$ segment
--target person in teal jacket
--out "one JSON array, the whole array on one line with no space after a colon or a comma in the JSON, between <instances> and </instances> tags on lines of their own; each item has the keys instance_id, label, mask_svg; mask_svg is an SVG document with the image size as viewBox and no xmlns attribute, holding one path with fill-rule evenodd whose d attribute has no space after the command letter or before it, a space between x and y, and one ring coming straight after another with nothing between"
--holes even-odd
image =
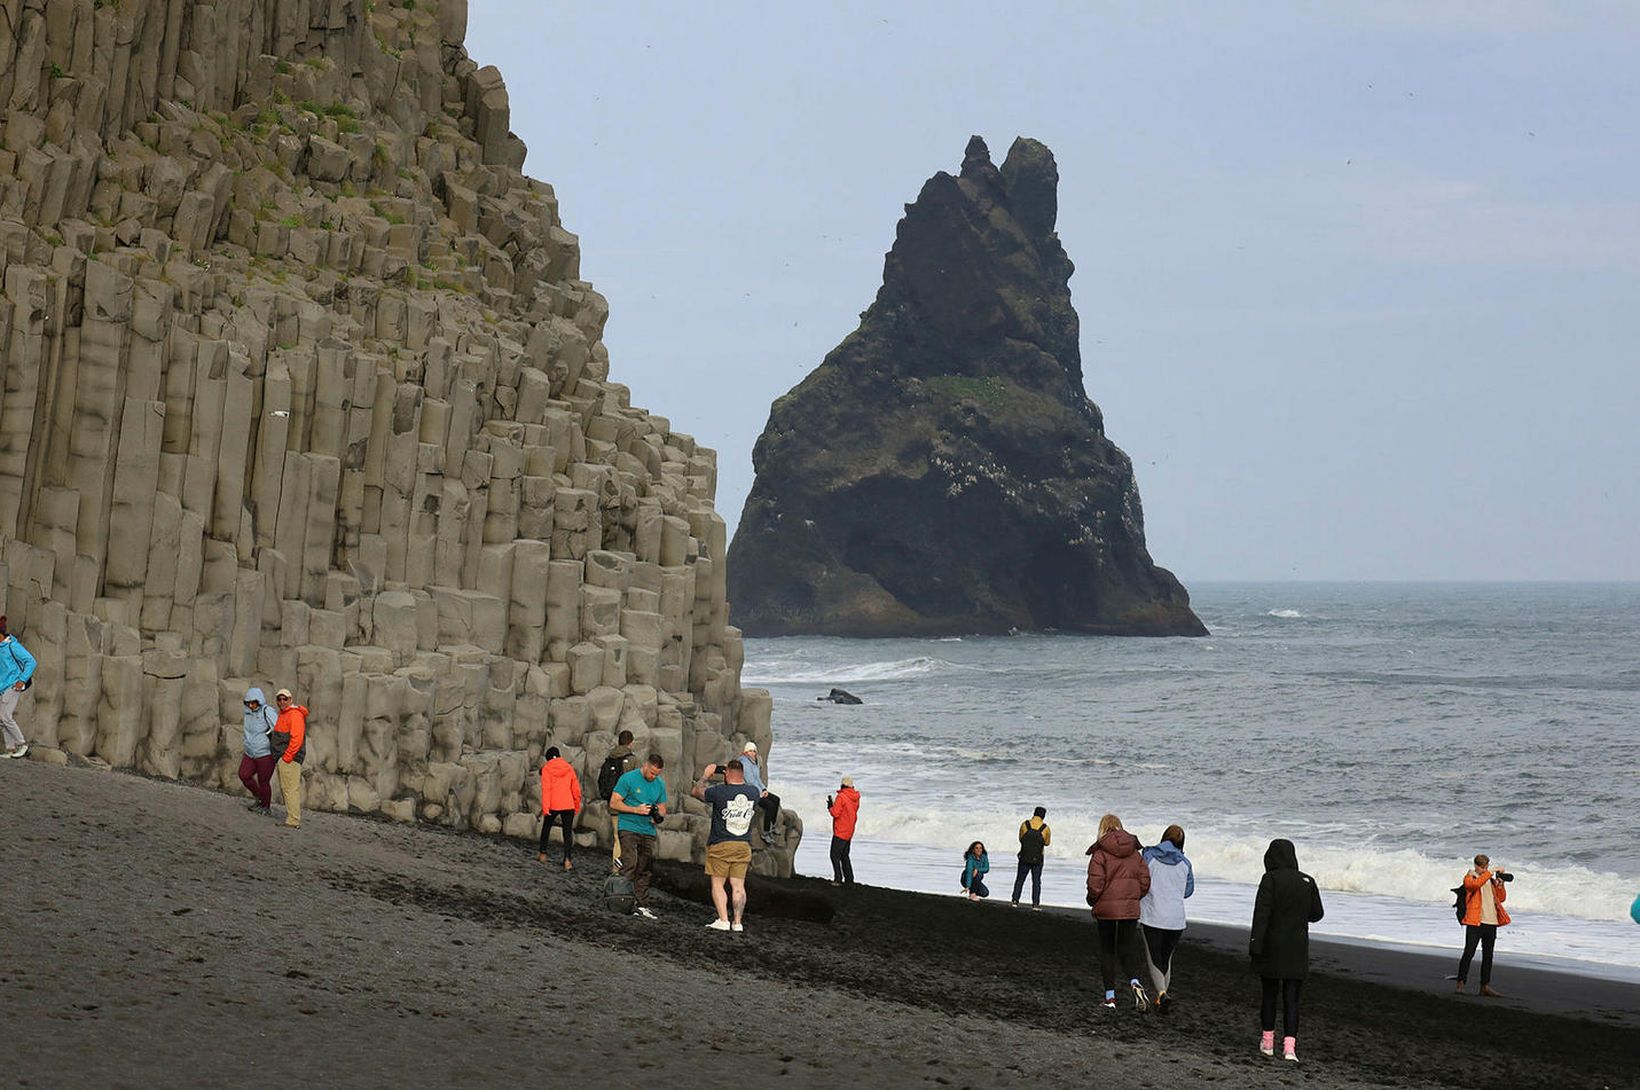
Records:
<instances>
[{"instance_id":1,"label":"person in teal jacket","mask_svg":"<svg viewBox=\"0 0 1640 1090\"><path fill-rule=\"evenodd\" d=\"M989 896L989 891L982 879L989 870L988 856L983 842L975 841L969 847L965 855L965 864L961 882L963 888L968 891L969 900L977 901Z\"/></svg>"},{"instance_id":2,"label":"person in teal jacket","mask_svg":"<svg viewBox=\"0 0 1640 1090\"><path fill-rule=\"evenodd\" d=\"M26 756L29 748L24 735L15 718L15 711L22 696L32 684L37 663L35 658L8 630L5 616L0 614L0 734L3 734L4 748L0 755L14 759Z\"/></svg>"},{"instance_id":3,"label":"person in teal jacket","mask_svg":"<svg viewBox=\"0 0 1640 1090\"><path fill-rule=\"evenodd\" d=\"M1640 924L1640 895L1637 896L1631 908L1631 918L1638 924Z\"/></svg>"}]
</instances>

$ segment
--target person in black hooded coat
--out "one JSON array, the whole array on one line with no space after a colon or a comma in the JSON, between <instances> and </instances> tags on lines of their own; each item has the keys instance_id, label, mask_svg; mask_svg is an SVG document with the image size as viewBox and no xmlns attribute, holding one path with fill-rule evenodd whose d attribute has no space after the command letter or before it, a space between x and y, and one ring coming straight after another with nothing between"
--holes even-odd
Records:
<instances>
[{"instance_id":1,"label":"person in black hooded coat","mask_svg":"<svg viewBox=\"0 0 1640 1090\"><path fill-rule=\"evenodd\" d=\"M1257 892L1249 944L1252 969L1262 980L1260 1052L1272 1056L1277 992L1283 1004L1284 1057L1295 1062L1300 990L1308 969L1308 925L1324 918L1324 907L1314 879L1299 870L1294 845L1284 838L1271 841L1264 858L1266 871Z\"/></svg>"}]
</instances>

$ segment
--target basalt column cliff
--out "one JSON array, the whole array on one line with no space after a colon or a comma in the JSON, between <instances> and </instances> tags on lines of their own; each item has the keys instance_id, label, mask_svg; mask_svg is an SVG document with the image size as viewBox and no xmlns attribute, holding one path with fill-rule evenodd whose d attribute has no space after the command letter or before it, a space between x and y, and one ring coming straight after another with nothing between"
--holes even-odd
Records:
<instances>
[{"instance_id":1,"label":"basalt column cliff","mask_svg":"<svg viewBox=\"0 0 1640 1090\"><path fill-rule=\"evenodd\" d=\"M538 829L540 754L557 744L594 798L595 771L622 727L663 757L676 811L660 831L660 854L682 860L705 851L705 808L680 796L699 767L771 738L769 694L740 688L741 640L725 608L725 522L714 512L715 457L609 380L604 299L578 276L578 240L562 228L552 188L525 176L501 76L465 55L466 0L0 0L0 480L0 608L41 665L18 713L39 759L100 763L237 791L243 690L289 686L309 709L308 805L529 837ZM789 814L757 870L788 874L801 825ZM609 835L604 803L591 802L576 837L587 844Z\"/></svg>"},{"instance_id":2,"label":"basalt column cliff","mask_svg":"<svg viewBox=\"0 0 1640 1090\"><path fill-rule=\"evenodd\" d=\"M959 177L940 172L928 181L900 223L878 295L857 329L799 385L775 403L753 456L757 475L730 552L729 593L737 623L750 634L943 635L1051 628L1115 635L1205 635L1180 582L1152 562L1145 546L1141 506L1130 460L1105 436L1100 411L1084 393L1075 313L1067 284L1074 269L1055 233L1058 173L1050 150L1033 139L1016 140L999 172L980 137L972 138Z\"/></svg>"}]
</instances>

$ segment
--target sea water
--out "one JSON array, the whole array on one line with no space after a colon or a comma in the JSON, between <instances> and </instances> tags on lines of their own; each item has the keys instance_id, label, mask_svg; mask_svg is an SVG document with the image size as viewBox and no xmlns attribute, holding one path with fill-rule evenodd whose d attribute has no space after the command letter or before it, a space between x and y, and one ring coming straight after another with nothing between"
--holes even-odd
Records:
<instances>
[{"instance_id":1,"label":"sea water","mask_svg":"<svg viewBox=\"0 0 1640 1090\"><path fill-rule=\"evenodd\" d=\"M1086 851L1101 815L1113 811L1148 845L1171 823L1183 825L1197 876L1192 918L1245 925L1270 838L1287 837L1324 892L1328 911L1318 934L1452 948L1462 943L1450 893L1478 851L1516 875L1506 902L1515 922L1500 935L1500 954L1571 960L1640 978L1640 931L1627 916L1640 881L1640 584L1197 584L1192 602L1213 635L1197 639L1127 639L1048 634L934 640L794 638L748 640L743 684L770 688L776 701L770 786L808 823L797 866L804 874L830 874L825 796L850 774L864 797L852 857L861 881L957 894L962 851L977 838L991 851L993 897L1010 895L1019 822L1042 804L1054 832L1045 878L1045 903L1083 905ZM834 685L859 695L862 707L817 702Z\"/></svg>"}]
</instances>

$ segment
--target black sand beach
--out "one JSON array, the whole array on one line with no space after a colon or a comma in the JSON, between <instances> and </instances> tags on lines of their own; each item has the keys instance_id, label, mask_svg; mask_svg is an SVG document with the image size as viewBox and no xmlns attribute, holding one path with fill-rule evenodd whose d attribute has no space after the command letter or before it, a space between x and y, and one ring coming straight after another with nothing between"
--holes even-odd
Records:
<instances>
[{"instance_id":1,"label":"black sand beach","mask_svg":"<svg viewBox=\"0 0 1640 1090\"><path fill-rule=\"evenodd\" d=\"M608 916L595 898L602 858L589 853L573 876L540 866L525 844L315 813L296 832L244 810L242 800L179 785L24 761L0 763L0 906L7 1082L13 1086L434 1085L563 1084L572 1079L906 1086L1081 1085L1608 1087L1640 1085L1640 987L1499 965L1511 999L1493 1002L1447 994L1445 960L1363 946L1320 945L1307 993L1298 1067L1256 1056L1255 989L1233 929L1192 928L1178 957L1176 1012L1166 1017L1099 1010L1097 975L1085 914L1021 912L949 898L799 880L838 906L830 926L759 917L753 903L745 936L706 931L703 907L657 893L658 922Z\"/></svg>"}]
</instances>

